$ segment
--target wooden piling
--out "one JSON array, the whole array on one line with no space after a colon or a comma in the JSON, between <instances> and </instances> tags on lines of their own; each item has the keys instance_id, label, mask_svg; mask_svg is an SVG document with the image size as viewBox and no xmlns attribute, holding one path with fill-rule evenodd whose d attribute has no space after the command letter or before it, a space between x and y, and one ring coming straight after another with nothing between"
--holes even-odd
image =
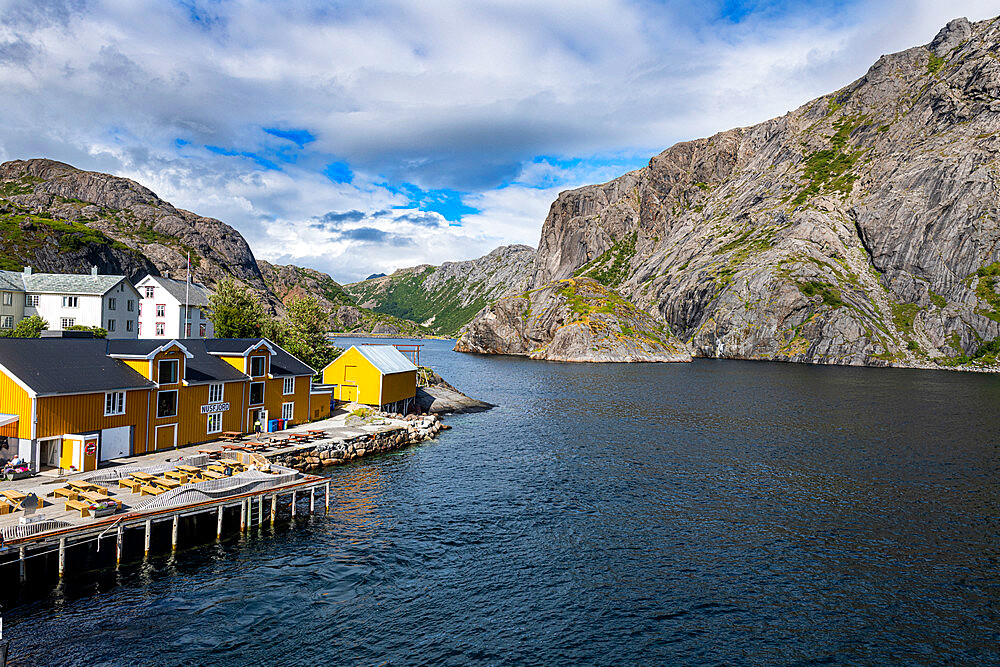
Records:
<instances>
[{"instance_id":1,"label":"wooden piling","mask_svg":"<svg viewBox=\"0 0 1000 667\"><path fill-rule=\"evenodd\" d=\"M123 545L123 534L124 528L120 523L117 528L116 541L116 566L120 565L122 557Z\"/></svg>"},{"instance_id":2,"label":"wooden piling","mask_svg":"<svg viewBox=\"0 0 1000 667\"><path fill-rule=\"evenodd\" d=\"M241 533L246 533L247 524L247 508L249 503L249 499L241 499L240 504L240 529Z\"/></svg>"},{"instance_id":3,"label":"wooden piling","mask_svg":"<svg viewBox=\"0 0 1000 667\"><path fill-rule=\"evenodd\" d=\"M24 584L26 580L26 547L22 546L19 549L19 572L20 580L21 584Z\"/></svg>"},{"instance_id":4,"label":"wooden piling","mask_svg":"<svg viewBox=\"0 0 1000 667\"><path fill-rule=\"evenodd\" d=\"M217 511L217 540L221 540L223 523L223 514L224 506L219 504Z\"/></svg>"},{"instance_id":5,"label":"wooden piling","mask_svg":"<svg viewBox=\"0 0 1000 667\"><path fill-rule=\"evenodd\" d=\"M273 527L275 523L277 511L277 494L271 495L270 521L270 525Z\"/></svg>"},{"instance_id":6,"label":"wooden piling","mask_svg":"<svg viewBox=\"0 0 1000 667\"><path fill-rule=\"evenodd\" d=\"M330 484L328 481L325 487L325 502L326 506L325 510L326 514L329 514L330 500Z\"/></svg>"},{"instance_id":7,"label":"wooden piling","mask_svg":"<svg viewBox=\"0 0 1000 667\"><path fill-rule=\"evenodd\" d=\"M294 519L296 516L296 510L297 492L293 491L291 495L291 517Z\"/></svg>"},{"instance_id":8,"label":"wooden piling","mask_svg":"<svg viewBox=\"0 0 1000 667\"><path fill-rule=\"evenodd\" d=\"M150 552L151 538L151 529L152 523L151 519L146 519L144 526L144 557L148 557Z\"/></svg>"},{"instance_id":9,"label":"wooden piling","mask_svg":"<svg viewBox=\"0 0 1000 667\"><path fill-rule=\"evenodd\" d=\"M64 578L66 557L66 538L60 538L59 541L58 564L58 574L60 578Z\"/></svg>"},{"instance_id":10,"label":"wooden piling","mask_svg":"<svg viewBox=\"0 0 1000 667\"><path fill-rule=\"evenodd\" d=\"M310 496L309 513L310 515L314 514L315 510L315 488L310 488Z\"/></svg>"},{"instance_id":11,"label":"wooden piling","mask_svg":"<svg viewBox=\"0 0 1000 667\"><path fill-rule=\"evenodd\" d=\"M172 531L172 535L171 540L172 546L172 550L176 550L178 541L179 514L173 514Z\"/></svg>"}]
</instances>

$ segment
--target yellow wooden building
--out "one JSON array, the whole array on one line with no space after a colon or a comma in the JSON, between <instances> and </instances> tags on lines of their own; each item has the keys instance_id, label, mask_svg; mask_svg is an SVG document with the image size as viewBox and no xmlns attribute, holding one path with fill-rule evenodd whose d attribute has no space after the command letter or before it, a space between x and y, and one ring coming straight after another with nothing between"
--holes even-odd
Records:
<instances>
[{"instance_id":1,"label":"yellow wooden building","mask_svg":"<svg viewBox=\"0 0 1000 667\"><path fill-rule=\"evenodd\" d=\"M249 432L257 419L284 419L293 425L329 415L330 393L312 387L313 369L267 339L106 340L65 338L0 339L0 439L6 440L5 457L22 456L35 470L50 467L91 471L106 460L216 439L224 431Z\"/></svg>"},{"instance_id":2,"label":"yellow wooden building","mask_svg":"<svg viewBox=\"0 0 1000 667\"><path fill-rule=\"evenodd\" d=\"M416 397L417 368L410 360L392 345L360 345L351 347L323 369L323 382L332 387L333 399L345 402L354 402L377 407L385 411L405 413L409 411Z\"/></svg>"}]
</instances>

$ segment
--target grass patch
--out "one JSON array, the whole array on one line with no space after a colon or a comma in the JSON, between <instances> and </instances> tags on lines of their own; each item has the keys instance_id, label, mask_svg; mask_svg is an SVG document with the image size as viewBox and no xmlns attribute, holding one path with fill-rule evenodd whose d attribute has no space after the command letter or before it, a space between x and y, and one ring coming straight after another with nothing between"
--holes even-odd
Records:
<instances>
[{"instance_id":1,"label":"grass patch","mask_svg":"<svg viewBox=\"0 0 1000 667\"><path fill-rule=\"evenodd\" d=\"M933 305L943 309L947 306L947 301L945 297L937 293L932 290L928 289L929 297Z\"/></svg>"},{"instance_id":2,"label":"grass patch","mask_svg":"<svg viewBox=\"0 0 1000 667\"><path fill-rule=\"evenodd\" d=\"M850 193L858 176L851 171L859 158L864 154L865 150L846 150L847 143L852 132L863 124L868 118L863 115L841 118L834 123L835 134L830 137L830 148L816 151L806 156L803 174L808 183L791 201L793 206L799 206L815 195L838 192L845 196Z\"/></svg>"},{"instance_id":3,"label":"grass patch","mask_svg":"<svg viewBox=\"0 0 1000 667\"><path fill-rule=\"evenodd\" d=\"M927 72L929 76L933 76L939 73L945 63L945 59L936 55L930 52L927 65Z\"/></svg>"},{"instance_id":4,"label":"grass patch","mask_svg":"<svg viewBox=\"0 0 1000 667\"><path fill-rule=\"evenodd\" d=\"M808 297L820 296L822 300L822 304L834 309L844 306L845 304L841 297L841 292L839 288L829 283L814 280L797 283L799 290Z\"/></svg>"},{"instance_id":5,"label":"grass patch","mask_svg":"<svg viewBox=\"0 0 1000 667\"><path fill-rule=\"evenodd\" d=\"M629 275L632 260L635 254L635 248L637 240L637 231L617 242L601 255L576 271L573 276L588 276L610 287L618 287Z\"/></svg>"}]
</instances>

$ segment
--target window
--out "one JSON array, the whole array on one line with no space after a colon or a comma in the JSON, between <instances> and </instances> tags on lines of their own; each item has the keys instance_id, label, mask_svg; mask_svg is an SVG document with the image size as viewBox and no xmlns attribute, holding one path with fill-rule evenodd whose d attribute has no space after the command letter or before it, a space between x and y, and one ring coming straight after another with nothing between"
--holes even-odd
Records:
<instances>
[{"instance_id":1,"label":"window","mask_svg":"<svg viewBox=\"0 0 1000 667\"><path fill-rule=\"evenodd\" d=\"M145 289L145 298L153 298L154 294L154 287L150 286L147 286L143 289Z\"/></svg>"},{"instance_id":2,"label":"window","mask_svg":"<svg viewBox=\"0 0 1000 667\"><path fill-rule=\"evenodd\" d=\"M104 415L106 416L121 415L125 413L125 391L120 391L118 392L109 392L105 394L105 404Z\"/></svg>"},{"instance_id":3,"label":"window","mask_svg":"<svg viewBox=\"0 0 1000 667\"><path fill-rule=\"evenodd\" d=\"M13 292L2 292L2 301L3 305L13 305Z\"/></svg>"},{"instance_id":4,"label":"window","mask_svg":"<svg viewBox=\"0 0 1000 667\"><path fill-rule=\"evenodd\" d=\"M255 383L251 383L250 388L249 405L261 405L264 401L264 382L257 382Z\"/></svg>"},{"instance_id":5,"label":"window","mask_svg":"<svg viewBox=\"0 0 1000 667\"><path fill-rule=\"evenodd\" d=\"M206 431L208 434L221 432L222 428L222 413L212 413L207 416L207 426Z\"/></svg>"},{"instance_id":6,"label":"window","mask_svg":"<svg viewBox=\"0 0 1000 667\"><path fill-rule=\"evenodd\" d=\"M209 385L209 394L208 403L219 403L223 401L223 389L224 385L220 383Z\"/></svg>"},{"instance_id":7,"label":"window","mask_svg":"<svg viewBox=\"0 0 1000 667\"><path fill-rule=\"evenodd\" d=\"M62 296L62 306L68 308L77 308L79 304L79 299L75 296Z\"/></svg>"},{"instance_id":8,"label":"window","mask_svg":"<svg viewBox=\"0 0 1000 667\"><path fill-rule=\"evenodd\" d=\"M157 304L155 312L156 317L165 317L165 304Z\"/></svg>"},{"instance_id":9,"label":"window","mask_svg":"<svg viewBox=\"0 0 1000 667\"><path fill-rule=\"evenodd\" d=\"M131 299L127 300L127 311L132 313L135 309L135 300Z\"/></svg>"},{"instance_id":10,"label":"window","mask_svg":"<svg viewBox=\"0 0 1000 667\"><path fill-rule=\"evenodd\" d=\"M294 383L295 379L293 377L283 378L283 394L288 395L294 393Z\"/></svg>"},{"instance_id":11,"label":"window","mask_svg":"<svg viewBox=\"0 0 1000 667\"><path fill-rule=\"evenodd\" d=\"M133 326L134 322L131 320L127 320L126 323L126 331L129 332L133 331Z\"/></svg>"},{"instance_id":12,"label":"window","mask_svg":"<svg viewBox=\"0 0 1000 667\"><path fill-rule=\"evenodd\" d=\"M155 322L155 336L165 336L165 327L163 322Z\"/></svg>"},{"instance_id":13,"label":"window","mask_svg":"<svg viewBox=\"0 0 1000 667\"><path fill-rule=\"evenodd\" d=\"M199 326L199 336L202 338L206 337L207 331L207 327L205 323L201 323Z\"/></svg>"},{"instance_id":14,"label":"window","mask_svg":"<svg viewBox=\"0 0 1000 667\"><path fill-rule=\"evenodd\" d=\"M160 360L158 363L158 383L162 385L165 384L172 384L178 382L178 370L179 364L178 360L173 359L171 360Z\"/></svg>"},{"instance_id":15,"label":"window","mask_svg":"<svg viewBox=\"0 0 1000 667\"><path fill-rule=\"evenodd\" d=\"M10 329L14 328L14 320L13 316L2 316L0 319L0 328L5 329Z\"/></svg>"},{"instance_id":16,"label":"window","mask_svg":"<svg viewBox=\"0 0 1000 667\"><path fill-rule=\"evenodd\" d=\"M111 297L108 301L108 310L116 310L116 304L117 300L115 297Z\"/></svg>"},{"instance_id":17,"label":"window","mask_svg":"<svg viewBox=\"0 0 1000 667\"><path fill-rule=\"evenodd\" d=\"M157 397L157 418L173 417L177 415L177 390L171 390L169 391L159 391Z\"/></svg>"},{"instance_id":18,"label":"window","mask_svg":"<svg viewBox=\"0 0 1000 667\"><path fill-rule=\"evenodd\" d=\"M140 336L141 336L141 322L138 322L137 325L137 335Z\"/></svg>"},{"instance_id":19,"label":"window","mask_svg":"<svg viewBox=\"0 0 1000 667\"><path fill-rule=\"evenodd\" d=\"M114 320L108 320L106 330L109 332L114 332L115 330L116 321Z\"/></svg>"},{"instance_id":20,"label":"window","mask_svg":"<svg viewBox=\"0 0 1000 667\"><path fill-rule=\"evenodd\" d=\"M60 323L62 329L66 329L75 325L75 318L61 318Z\"/></svg>"},{"instance_id":21,"label":"window","mask_svg":"<svg viewBox=\"0 0 1000 667\"><path fill-rule=\"evenodd\" d=\"M141 300L138 304L138 314L141 315L142 313L142 304Z\"/></svg>"},{"instance_id":22,"label":"window","mask_svg":"<svg viewBox=\"0 0 1000 667\"><path fill-rule=\"evenodd\" d=\"M189 338L191 335L191 324L186 322L185 327L185 338Z\"/></svg>"},{"instance_id":23,"label":"window","mask_svg":"<svg viewBox=\"0 0 1000 667\"><path fill-rule=\"evenodd\" d=\"M265 358L261 356L250 357L250 373L251 377L257 377L265 375Z\"/></svg>"},{"instance_id":24,"label":"window","mask_svg":"<svg viewBox=\"0 0 1000 667\"><path fill-rule=\"evenodd\" d=\"M34 295L27 294L25 297L25 307L37 307L39 303L39 295Z\"/></svg>"},{"instance_id":25,"label":"window","mask_svg":"<svg viewBox=\"0 0 1000 667\"><path fill-rule=\"evenodd\" d=\"M282 419L289 420L293 419L294 413L294 402L282 403Z\"/></svg>"}]
</instances>

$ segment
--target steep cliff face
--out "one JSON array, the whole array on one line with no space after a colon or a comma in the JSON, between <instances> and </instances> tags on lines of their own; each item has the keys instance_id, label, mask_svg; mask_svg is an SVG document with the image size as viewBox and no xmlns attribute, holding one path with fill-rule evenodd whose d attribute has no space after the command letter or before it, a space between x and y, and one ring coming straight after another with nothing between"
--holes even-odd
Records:
<instances>
[{"instance_id":1,"label":"steep cliff face","mask_svg":"<svg viewBox=\"0 0 1000 667\"><path fill-rule=\"evenodd\" d=\"M524 291L528 285L535 256L534 249L521 245L499 247L482 258L460 262L447 262L439 266L424 265L399 270L388 276L374 278L344 286L349 293L356 297L360 306L419 322L437 334L453 335L472 319L485 305L507 293Z\"/></svg>"},{"instance_id":2,"label":"steep cliff face","mask_svg":"<svg viewBox=\"0 0 1000 667\"><path fill-rule=\"evenodd\" d=\"M1000 269L1000 72L1000 21L950 22L929 45L882 57L861 79L777 119L676 145L653 158L648 166L608 183L561 193L545 221L531 278L533 288L576 275L593 277L664 321L701 356L850 364L956 364L978 356L980 362L993 362L991 341L1000 336L1000 297L995 288Z\"/></svg>"},{"instance_id":3,"label":"steep cliff face","mask_svg":"<svg viewBox=\"0 0 1000 667\"><path fill-rule=\"evenodd\" d=\"M0 215L9 228L31 225L57 241L44 243L29 238L11 239L4 235L5 250L10 253L9 263L32 264L37 270L52 271L83 270L76 264L81 261L96 264L105 273L124 273L135 280L146 272L159 273L170 271L176 276L184 276L189 251L191 256L193 278L210 286L227 277L233 277L260 293L274 305L276 301L265 286L253 255L244 238L233 228L220 221L176 208L136 182L111 175L80 170L66 164L46 159L8 161L0 165ZM74 243L84 253L78 257L72 253Z\"/></svg>"},{"instance_id":4,"label":"steep cliff face","mask_svg":"<svg viewBox=\"0 0 1000 667\"><path fill-rule=\"evenodd\" d=\"M691 350L658 320L627 302L612 290L591 278L568 278L554 281L540 288L500 299L473 321L456 344L455 351L466 352L524 355L536 359L567 361L610 362L674 362L692 360Z\"/></svg>"}]
</instances>

